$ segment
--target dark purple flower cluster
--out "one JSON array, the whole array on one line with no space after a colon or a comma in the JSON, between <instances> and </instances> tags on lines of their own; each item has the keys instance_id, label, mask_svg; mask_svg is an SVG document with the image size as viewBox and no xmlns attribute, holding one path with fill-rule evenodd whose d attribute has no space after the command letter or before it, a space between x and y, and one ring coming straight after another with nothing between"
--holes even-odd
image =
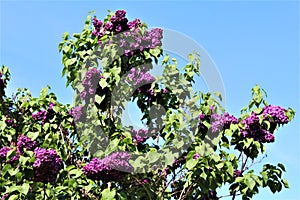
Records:
<instances>
[{"instance_id":1,"label":"dark purple flower cluster","mask_svg":"<svg viewBox=\"0 0 300 200\"><path fill-rule=\"evenodd\" d=\"M287 124L289 122L288 117L285 115L286 109L283 108L279 106L268 105L263 108L263 114L264 118L271 122L271 123L280 124L278 125Z\"/></svg>"},{"instance_id":2,"label":"dark purple flower cluster","mask_svg":"<svg viewBox=\"0 0 300 200\"><path fill-rule=\"evenodd\" d=\"M24 151L24 147L27 150L33 151L36 147L36 142L25 136L24 135L20 135L18 139L17 146L17 153L18 153L22 154Z\"/></svg>"},{"instance_id":3,"label":"dark purple flower cluster","mask_svg":"<svg viewBox=\"0 0 300 200\"><path fill-rule=\"evenodd\" d=\"M123 34L117 34L114 38L112 42L112 40L108 41L108 44L115 44L122 49L122 53L129 57L133 55L146 49L152 49L162 45L161 41L162 37L162 29L157 28L150 30L146 30L142 31L138 28L143 26L139 19L136 19L132 21L128 22L128 19L125 17L126 13L124 10L117 10L113 16L111 17L109 22L104 23L95 17L93 19L93 24L95 29L91 34L99 38L99 44L103 45L101 39L105 34L110 33L119 33L123 32Z\"/></svg>"},{"instance_id":4,"label":"dark purple flower cluster","mask_svg":"<svg viewBox=\"0 0 300 200\"><path fill-rule=\"evenodd\" d=\"M99 69L93 68L92 68L86 72L83 81L82 79L82 84L84 88L85 89L81 92L80 97L82 100L86 100L90 99L93 95L95 95L99 80L104 77L99 74L101 73Z\"/></svg>"},{"instance_id":5,"label":"dark purple flower cluster","mask_svg":"<svg viewBox=\"0 0 300 200\"><path fill-rule=\"evenodd\" d=\"M56 154L58 153L54 150L47 150L39 147L34 150L34 152L36 159L34 162L33 166L34 170L34 180L39 182L48 183L48 182L53 183L55 182L57 175L59 171L63 166L63 164L61 158Z\"/></svg>"},{"instance_id":6,"label":"dark purple flower cluster","mask_svg":"<svg viewBox=\"0 0 300 200\"><path fill-rule=\"evenodd\" d=\"M264 126L260 123L259 117L253 112L252 112L250 116L249 116L241 122L244 124L244 129L241 130L243 137L253 138L255 140L264 143L268 142L266 143L274 142L275 138L273 134L267 131Z\"/></svg>"},{"instance_id":7,"label":"dark purple flower cluster","mask_svg":"<svg viewBox=\"0 0 300 200\"><path fill-rule=\"evenodd\" d=\"M172 170L177 168L184 164L186 161L186 155L183 155L183 156L177 159L175 159L171 168Z\"/></svg>"},{"instance_id":8,"label":"dark purple flower cluster","mask_svg":"<svg viewBox=\"0 0 300 200\"><path fill-rule=\"evenodd\" d=\"M141 27L142 23L141 23L140 19L135 19L135 20L128 22L128 25L129 29L134 29L140 27Z\"/></svg>"},{"instance_id":9,"label":"dark purple flower cluster","mask_svg":"<svg viewBox=\"0 0 300 200\"><path fill-rule=\"evenodd\" d=\"M51 103L50 101L49 106L47 110L41 110L37 112L32 114L32 118L37 121L42 121L42 125L43 125L50 119L54 116L53 110L53 106L55 105L52 101Z\"/></svg>"},{"instance_id":10,"label":"dark purple flower cluster","mask_svg":"<svg viewBox=\"0 0 300 200\"><path fill-rule=\"evenodd\" d=\"M16 125L14 119L9 117L7 114L6 117L5 121L8 126L15 127Z\"/></svg>"},{"instance_id":11,"label":"dark purple flower cluster","mask_svg":"<svg viewBox=\"0 0 300 200\"><path fill-rule=\"evenodd\" d=\"M149 137L148 134L148 130L146 129L140 129L138 130L132 130L133 140L134 143L136 144L145 142L148 138Z\"/></svg>"},{"instance_id":12,"label":"dark purple flower cluster","mask_svg":"<svg viewBox=\"0 0 300 200\"><path fill-rule=\"evenodd\" d=\"M232 124L236 124L238 123L238 119L235 117L225 112L224 114L220 115L215 113L210 115L200 114L198 117L200 120L201 121L199 125L200 132L205 133L209 130L208 129L203 123L203 121L206 121L211 123L212 132L215 133L230 128L231 123Z\"/></svg>"},{"instance_id":13,"label":"dark purple flower cluster","mask_svg":"<svg viewBox=\"0 0 300 200\"><path fill-rule=\"evenodd\" d=\"M93 24L95 28L95 29L92 33L92 35L99 37L100 37L104 36L107 31L111 32L118 33L129 30L129 25L132 26L136 25L135 24L134 22L129 22L127 25L128 19L124 16L126 15L126 11L122 10L117 10L114 15L110 18L110 21L104 24L101 20L98 20L95 16L93 19Z\"/></svg>"},{"instance_id":14,"label":"dark purple flower cluster","mask_svg":"<svg viewBox=\"0 0 300 200\"><path fill-rule=\"evenodd\" d=\"M33 119L37 121L41 121L44 122L46 120L47 116L47 112L44 110L42 110L36 113L32 114Z\"/></svg>"},{"instance_id":15,"label":"dark purple flower cluster","mask_svg":"<svg viewBox=\"0 0 300 200\"><path fill-rule=\"evenodd\" d=\"M76 106L72 108L69 112L70 115L74 117L74 121L77 122L81 120L83 116L83 106Z\"/></svg>"},{"instance_id":16,"label":"dark purple flower cluster","mask_svg":"<svg viewBox=\"0 0 300 200\"><path fill-rule=\"evenodd\" d=\"M241 170L235 169L234 172L233 177L235 178L243 176L242 175L242 174Z\"/></svg>"},{"instance_id":17,"label":"dark purple flower cluster","mask_svg":"<svg viewBox=\"0 0 300 200\"><path fill-rule=\"evenodd\" d=\"M33 151L36 147L36 142L27 137L23 135L18 136L17 147L16 155L11 158L11 159L7 162L11 164L15 161L19 159L20 155L24 153L24 147L27 150ZM2 161L6 159L7 153L13 148L10 148L6 146L5 146L0 149L0 158Z\"/></svg>"},{"instance_id":18,"label":"dark purple flower cluster","mask_svg":"<svg viewBox=\"0 0 300 200\"><path fill-rule=\"evenodd\" d=\"M134 169L133 168L129 163L130 156L128 153L124 152L118 152L110 155L102 159L94 158L86 165L84 166L82 170L85 175L89 178L94 180L111 181L117 181L123 178L126 173L126 172L130 172Z\"/></svg>"}]
</instances>

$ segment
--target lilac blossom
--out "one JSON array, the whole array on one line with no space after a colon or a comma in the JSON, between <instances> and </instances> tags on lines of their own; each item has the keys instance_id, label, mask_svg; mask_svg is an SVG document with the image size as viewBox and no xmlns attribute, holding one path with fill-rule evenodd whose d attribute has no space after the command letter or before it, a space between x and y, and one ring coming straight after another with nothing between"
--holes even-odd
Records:
<instances>
[{"instance_id":1,"label":"lilac blossom","mask_svg":"<svg viewBox=\"0 0 300 200\"><path fill-rule=\"evenodd\" d=\"M27 137L23 135L20 135L17 142L17 152L21 154L23 153L24 149L32 151L36 148L36 142Z\"/></svg>"},{"instance_id":2,"label":"lilac blossom","mask_svg":"<svg viewBox=\"0 0 300 200\"><path fill-rule=\"evenodd\" d=\"M281 124L287 124L289 121L287 116L285 115L286 109L283 108L279 106L268 105L263 108L263 114L264 118L270 121L280 125Z\"/></svg>"},{"instance_id":3,"label":"lilac blossom","mask_svg":"<svg viewBox=\"0 0 300 200\"><path fill-rule=\"evenodd\" d=\"M146 129L140 129L138 130L132 130L132 133L133 137L132 137L135 142L140 143L145 142L148 138L148 130Z\"/></svg>"},{"instance_id":4,"label":"lilac blossom","mask_svg":"<svg viewBox=\"0 0 300 200\"><path fill-rule=\"evenodd\" d=\"M89 178L94 180L111 181L111 180L116 181L122 179L126 173L126 172L130 172L134 169L133 168L129 163L130 156L128 153L124 152L116 152L118 153L113 153L110 155L102 159L94 158L86 165L84 166L82 170L85 175Z\"/></svg>"},{"instance_id":5,"label":"lilac blossom","mask_svg":"<svg viewBox=\"0 0 300 200\"><path fill-rule=\"evenodd\" d=\"M54 183L56 180L56 178L59 171L63 166L62 159L58 156L56 151L51 149L47 150L39 147L34 150L34 152L36 159L34 162L33 166L34 170L34 180L38 182L49 183L47 182Z\"/></svg>"},{"instance_id":6,"label":"lilac blossom","mask_svg":"<svg viewBox=\"0 0 300 200\"><path fill-rule=\"evenodd\" d=\"M69 112L70 115L74 117L74 121L77 122L81 120L83 116L83 106L76 106L72 108Z\"/></svg>"}]
</instances>

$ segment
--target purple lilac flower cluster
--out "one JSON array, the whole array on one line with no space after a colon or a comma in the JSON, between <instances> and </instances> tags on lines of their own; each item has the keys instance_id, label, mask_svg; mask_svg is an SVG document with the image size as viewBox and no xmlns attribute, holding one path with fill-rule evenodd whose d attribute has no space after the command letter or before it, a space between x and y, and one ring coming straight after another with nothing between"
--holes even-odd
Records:
<instances>
[{"instance_id":1,"label":"purple lilac flower cluster","mask_svg":"<svg viewBox=\"0 0 300 200\"><path fill-rule=\"evenodd\" d=\"M162 29L158 28L153 28L155 29L147 30L143 33L142 34L140 29L134 29L129 32L127 32L123 34L117 35L114 39L115 43L124 51L125 56L129 57L139 53L143 51L144 50L153 49L162 45L161 41L163 37L163 33Z\"/></svg>"},{"instance_id":2,"label":"purple lilac flower cluster","mask_svg":"<svg viewBox=\"0 0 300 200\"><path fill-rule=\"evenodd\" d=\"M114 41L109 41L109 44L114 43L119 47L122 48L123 53L127 56L132 56L138 52L140 52L146 49L152 49L162 45L161 41L162 37L162 29L157 28L149 30L142 31L138 28L143 26L139 19L136 19L132 21L128 22L128 19L125 17L126 13L124 10L117 10L113 16L111 17L109 22L104 23L100 20L95 17L93 19L93 24L95 29L91 34L99 38L99 44L103 45L100 39L107 33L119 33L124 32L124 34L118 34L114 39Z\"/></svg>"},{"instance_id":3,"label":"purple lilac flower cluster","mask_svg":"<svg viewBox=\"0 0 300 200\"><path fill-rule=\"evenodd\" d=\"M235 178L243 176L242 175L242 174L241 170L235 169L234 172L233 177Z\"/></svg>"},{"instance_id":4,"label":"purple lilac flower cluster","mask_svg":"<svg viewBox=\"0 0 300 200\"><path fill-rule=\"evenodd\" d=\"M57 175L59 171L63 166L63 164L61 158L56 154L58 153L54 150L47 150L39 147L34 150L34 152L36 159L34 162L33 166L34 170L34 180L39 182L48 183L48 182L53 183L55 182Z\"/></svg>"},{"instance_id":5,"label":"purple lilac flower cluster","mask_svg":"<svg viewBox=\"0 0 300 200\"><path fill-rule=\"evenodd\" d=\"M241 122L244 124L244 129L241 130L243 137L253 138L255 140L263 143L267 143L274 142L275 138L273 134L264 129L263 125L261 124L258 116L253 112L252 112L250 116L249 116Z\"/></svg>"},{"instance_id":6,"label":"purple lilac flower cluster","mask_svg":"<svg viewBox=\"0 0 300 200\"><path fill-rule=\"evenodd\" d=\"M34 152L36 159L33 164L34 172L34 180L46 183L50 182L51 183L55 182L57 174L62 167L62 161L58 155L57 154L55 150L48 150L38 147L37 148L36 142L27 137L23 135L18 136L17 146L17 150L16 155L11 158L8 162L10 164L14 163L14 161L18 160L20 156L24 153L24 149L29 150ZM0 159L2 162L5 161L7 154L12 148L5 146L0 149Z\"/></svg>"},{"instance_id":7,"label":"purple lilac flower cluster","mask_svg":"<svg viewBox=\"0 0 300 200\"><path fill-rule=\"evenodd\" d=\"M95 28L95 29L92 33L92 35L99 37L102 37L107 31L111 32L118 33L129 30L130 27L135 27L137 22L131 22L127 23L128 21L128 19L124 16L126 15L126 11L122 10L117 10L114 15L110 18L110 21L104 24L101 20L98 20L95 16L93 19L93 24Z\"/></svg>"},{"instance_id":8,"label":"purple lilac flower cluster","mask_svg":"<svg viewBox=\"0 0 300 200\"><path fill-rule=\"evenodd\" d=\"M49 106L47 110L41 110L37 112L32 114L32 118L37 121L42 121L42 125L44 125L47 121L53 117L53 106L55 105L52 101L51 103L50 101Z\"/></svg>"},{"instance_id":9,"label":"purple lilac flower cluster","mask_svg":"<svg viewBox=\"0 0 300 200\"><path fill-rule=\"evenodd\" d=\"M226 111L225 113L221 115L217 114L213 114L211 115L212 119L211 126L212 124L212 132L218 132L222 130L229 129L231 124L236 124L238 123L238 119L231 115L229 115Z\"/></svg>"},{"instance_id":10,"label":"purple lilac flower cluster","mask_svg":"<svg viewBox=\"0 0 300 200\"><path fill-rule=\"evenodd\" d=\"M125 172L130 172L134 169L133 168L129 163L130 156L128 153L124 152L118 152L110 155L102 159L94 158L86 165L84 166L82 170L85 175L89 178L94 180L111 181L116 181L121 179L127 173Z\"/></svg>"},{"instance_id":11,"label":"purple lilac flower cluster","mask_svg":"<svg viewBox=\"0 0 300 200\"><path fill-rule=\"evenodd\" d=\"M4 200L9 197L9 194L7 193L3 195L2 196L1 200Z\"/></svg>"},{"instance_id":12,"label":"purple lilac flower cluster","mask_svg":"<svg viewBox=\"0 0 300 200\"><path fill-rule=\"evenodd\" d=\"M148 135L148 130L146 129L140 129L138 130L132 130L133 140L134 144L142 143L146 141L147 140L149 136Z\"/></svg>"},{"instance_id":13,"label":"purple lilac flower cluster","mask_svg":"<svg viewBox=\"0 0 300 200\"><path fill-rule=\"evenodd\" d=\"M198 153L194 154L193 159L195 160L199 158L201 156L199 155L201 154Z\"/></svg>"},{"instance_id":14,"label":"purple lilac flower cluster","mask_svg":"<svg viewBox=\"0 0 300 200\"><path fill-rule=\"evenodd\" d=\"M99 74L101 73L99 69L93 68L92 68L86 72L83 81L82 79L82 84L84 88L85 89L81 92L80 97L83 100L87 100L93 96L94 95L95 95L99 80L104 77Z\"/></svg>"},{"instance_id":15,"label":"purple lilac flower cluster","mask_svg":"<svg viewBox=\"0 0 300 200\"><path fill-rule=\"evenodd\" d=\"M151 84L151 83L155 81L155 78L148 72L147 71L146 67L142 67L141 69L132 68L129 72L127 81L133 88L137 88L134 92L134 94L137 94L142 93L146 95L149 101L154 101L155 99L155 95L153 90L151 88L150 90Z\"/></svg>"},{"instance_id":16,"label":"purple lilac flower cluster","mask_svg":"<svg viewBox=\"0 0 300 200\"><path fill-rule=\"evenodd\" d=\"M286 124L289 122L288 117L285 115L286 109L283 108L279 106L268 105L263 108L263 114L264 118L271 122L269 123L274 123L279 125Z\"/></svg>"},{"instance_id":17,"label":"purple lilac flower cluster","mask_svg":"<svg viewBox=\"0 0 300 200\"><path fill-rule=\"evenodd\" d=\"M201 122L199 124L199 128L201 133L205 133L209 130L208 129L203 123L203 121L209 121L211 122L212 132L214 133L230 128L231 123L232 124L236 124L238 123L238 119L232 115L231 115L226 112L225 113L221 115L217 114L206 115L204 114L200 114L198 117Z\"/></svg>"},{"instance_id":18,"label":"purple lilac flower cluster","mask_svg":"<svg viewBox=\"0 0 300 200\"><path fill-rule=\"evenodd\" d=\"M6 159L7 153L13 148L10 148L6 146L5 146L1 148L0 151L0 159L2 162Z\"/></svg>"},{"instance_id":19,"label":"purple lilac flower cluster","mask_svg":"<svg viewBox=\"0 0 300 200\"><path fill-rule=\"evenodd\" d=\"M142 67L141 69L132 68L129 72L128 77L129 79L128 81L130 84L131 82L134 87L139 87L147 84L151 84L156 79L148 72L146 67Z\"/></svg>"},{"instance_id":20,"label":"purple lilac flower cluster","mask_svg":"<svg viewBox=\"0 0 300 200\"><path fill-rule=\"evenodd\" d=\"M24 149L32 151L36 148L36 142L27 137L23 135L20 135L17 142L17 152L21 154L24 152Z\"/></svg>"},{"instance_id":21,"label":"purple lilac flower cluster","mask_svg":"<svg viewBox=\"0 0 300 200\"><path fill-rule=\"evenodd\" d=\"M14 119L9 117L8 115L4 116L6 117L5 121L8 126L15 127L16 125Z\"/></svg>"},{"instance_id":22,"label":"purple lilac flower cluster","mask_svg":"<svg viewBox=\"0 0 300 200\"><path fill-rule=\"evenodd\" d=\"M83 116L83 106L76 106L72 108L69 112L70 115L74 117L74 121L77 122L81 120Z\"/></svg>"},{"instance_id":23,"label":"purple lilac flower cluster","mask_svg":"<svg viewBox=\"0 0 300 200\"><path fill-rule=\"evenodd\" d=\"M17 146L17 150L16 155L11 158L11 159L7 162L11 164L15 161L19 159L20 155L24 153L24 149L32 151L36 148L36 142L27 137L23 135L21 135L18 137ZM8 151L12 150L12 148L5 146L0 149L0 158L1 160L5 160L6 156L8 152Z\"/></svg>"}]
</instances>

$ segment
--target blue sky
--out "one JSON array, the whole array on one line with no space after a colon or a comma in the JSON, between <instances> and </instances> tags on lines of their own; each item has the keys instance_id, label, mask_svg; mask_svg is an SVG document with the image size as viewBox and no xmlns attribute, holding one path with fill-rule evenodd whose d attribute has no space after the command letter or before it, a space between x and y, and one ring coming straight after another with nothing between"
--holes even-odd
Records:
<instances>
[{"instance_id":1,"label":"blue sky","mask_svg":"<svg viewBox=\"0 0 300 200\"><path fill-rule=\"evenodd\" d=\"M263 190L253 199L298 199L300 192L300 160L299 113L300 109L299 92L299 43L299 1L182 1L146 1L128 1L124 2L112 1L44 1L1 1L1 38L0 63L10 67L12 75L12 80L9 85L9 91L13 91L19 87L28 87L36 97L41 88L49 84L58 97L59 101L66 103L72 103L72 91L65 88L65 79L61 77L61 56L56 48L64 31L72 33L81 31L88 12L94 10L99 18L103 18L107 14L106 10L126 9L129 20L139 18L151 27L159 27L172 29L182 33L192 38L205 48L217 66L223 80L226 93L226 108L230 114L238 114L241 108L249 102L251 95L251 88L256 84L260 84L268 93L267 102L285 107L293 107L296 111L296 116L293 122L282 128L276 134L276 143L267 146L268 157L262 162L269 162L275 164L282 161L286 166L287 172L284 177L288 179L291 188L273 196L268 190Z\"/></svg>"}]
</instances>

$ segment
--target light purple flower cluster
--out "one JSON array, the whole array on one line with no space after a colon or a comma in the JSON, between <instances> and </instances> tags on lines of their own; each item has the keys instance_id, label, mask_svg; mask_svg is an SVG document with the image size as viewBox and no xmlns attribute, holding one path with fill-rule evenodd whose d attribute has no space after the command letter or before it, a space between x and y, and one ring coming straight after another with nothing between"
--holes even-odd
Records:
<instances>
[{"instance_id":1,"label":"light purple flower cluster","mask_svg":"<svg viewBox=\"0 0 300 200\"><path fill-rule=\"evenodd\" d=\"M125 17L126 13L124 10L117 10L113 16L111 17L109 22L104 23L100 20L95 17L93 19L93 24L95 29L91 34L99 38L99 44L103 45L101 41L101 37L108 33L119 33L123 32L123 34L117 34L113 40L108 41L109 44L115 43L118 47L122 48L123 53L127 56L132 56L137 53L142 51L145 49L152 49L162 45L161 41L162 37L162 29L156 28L151 30L147 30L141 31L139 28L143 26L139 19L136 19L132 21L128 22L128 19Z\"/></svg>"},{"instance_id":2,"label":"light purple flower cluster","mask_svg":"<svg viewBox=\"0 0 300 200\"><path fill-rule=\"evenodd\" d=\"M124 152L116 152L118 153L113 153L110 155L102 159L94 158L86 165L84 166L82 170L85 175L89 178L95 180L101 180L106 182L109 181L117 181L123 178L126 173L126 172L130 172L134 169L133 168L129 163L130 156L128 153Z\"/></svg>"},{"instance_id":3,"label":"light purple flower cluster","mask_svg":"<svg viewBox=\"0 0 300 200\"><path fill-rule=\"evenodd\" d=\"M136 95L140 93L142 93L147 97L148 101L152 102L153 101L155 100L155 96L154 92L151 88L151 83L155 81L155 78L148 72L146 67L142 67L141 69L132 68L129 72L127 79L127 83L134 88L138 88L134 91L134 95Z\"/></svg>"},{"instance_id":4,"label":"light purple flower cluster","mask_svg":"<svg viewBox=\"0 0 300 200\"><path fill-rule=\"evenodd\" d=\"M70 115L74 117L74 121L77 122L81 120L83 116L83 106L76 106L72 108L69 112Z\"/></svg>"},{"instance_id":5,"label":"light purple flower cluster","mask_svg":"<svg viewBox=\"0 0 300 200\"><path fill-rule=\"evenodd\" d=\"M215 113L210 115L200 114L198 117L201 122L199 124L199 128L201 133L205 133L209 130L208 129L203 123L203 121L206 121L211 123L211 128L213 133L214 133L227 129L229 129L231 124L236 124L238 123L238 119L232 115L231 115L226 112L224 114L220 115Z\"/></svg>"},{"instance_id":6,"label":"light purple flower cluster","mask_svg":"<svg viewBox=\"0 0 300 200\"><path fill-rule=\"evenodd\" d=\"M137 130L132 130L133 140L135 144L136 142L136 144L145 142L147 140L149 136L148 135L148 130L146 129L141 129Z\"/></svg>"},{"instance_id":7,"label":"light purple flower cluster","mask_svg":"<svg viewBox=\"0 0 300 200\"><path fill-rule=\"evenodd\" d=\"M199 158L201 156L199 155L201 154L198 153L194 154L193 159L195 160Z\"/></svg>"},{"instance_id":8,"label":"light purple flower cluster","mask_svg":"<svg viewBox=\"0 0 300 200\"><path fill-rule=\"evenodd\" d=\"M4 200L9 197L9 194L7 193L3 195L2 196L1 200Z\"/></svg>"},{"instance_id":9,"label":"light purple flower cluster","mask_svg":"<svg viewBox=\"0 0 300 200\"><path fill-rule=\"evenodd\" d=\"M264 127L260 122L259 118L253 111L250 116L249 116L241 122L244 124L244 129L241 130L243 137L253 138L255 140L264 143L268 142L266 143L274 142L275 139L274 135L266 130L265 129Z\"/></svg>"},{"instance_id":10,"label":"light purple flower cluster","mask_svg":"<svg viewBox=\"0 0 300 200\"><path fill-rule=\"evenodd\" d=\"M53 183L55 182L57 175L59 171L63 166L63 164L61 158L56 154L58 153L54 150L47 150L39 147L34 150L34 152L36 159L34 162L33 166L34 170L34 180L39 182L48 183L48 182Z\"/></svg>"},{"instance_id":11,"label":"light purple flower cluster","mask_svg":"<svg viewBox=\"0 0 300 200\"><path fill-rule=\"evenodd\" d=\"M123 34L118 35L114 38L114 42L112 43L115 43L124 50L124 52L125 56L129 57L134 55L144 50L153 49L162 45L161 41L163 37L163 33L162 29L158 28L156 28L149 30L145 30L142 34L141 30L137 28Z\"/></svg>"},{"instance_id":12,"label":"light purple flower cluster","mask_svg":"<svg viewBox=\"0 0 300 200\"><path fill-rule=\"evenodd\" d=\"M283 124L287 124L289 121L287 116L285 115L286 109L283 108L279 106L268 105L263 108L263 114L264 118L271 122L272 123L279 124L279 125Z\"/></svg>"},{"instance_id":13,"label":"light purple flower cluster","mask_svg":"<svg viewBox=\"0 0 300 200\"><path fill-rule=\"evenodd\" d=\"M99 74L101 73L99 69L93 68L92 68L86 72L83 81L82 79L82 84L84 88L85 89L81 92L80 97L82 100L86 100L90 98L94 95L95 95L99 80L104 77Z\"/></svg>"},{"instance_id":14,"label":"light purple flower cluster","mask_svg":"<svg viewBox=\"0 0 300 200\"><path fill-rule=\"evenodd\" d=\"M141 69L132 68L129 72L128 77L128 82L134 86L132 87L139 87L147 84L151 84L156 79L147 71L146 67L142 67Z\"/></svg>"},{"instance_id":15,"label":"light purple flower cluster","mask_svg":"<svg viewBox=\"0 0 300 200\"><path fill-rule=\"evenodd\" d=\"M46 120L47 116L47 112L44 110L40 110L42 111L38 111L37 113L32 114L33 119L37 121L43 121L44 122Z\"/></svg>"},{"instance_id":16,"label":"light purple flower cluster","mask_svg":"<svg viewBox=\"0 0 300 200\"><path fill-rule=\"evenodd\" d=\"M10 148L6 146L5 146L1 148L0 151L0 160L3 161L6 159L7 153L13 148Z\"/></svg>"},{"instance_id":17,"label":"light purple flower cluster","mask_svg":"<svg viewBox=\"0 0 300 200\"><path fill-rule=\"evenodd\" d=\"M217 114L213 114L211 115L212 121L211 123L212 127L212 132L218 132L222 130L229 129L231 124L236 124L238 123L238 119L231 115L230 116L227 112L221 115Z\"/></svg>"}]
</instances>

